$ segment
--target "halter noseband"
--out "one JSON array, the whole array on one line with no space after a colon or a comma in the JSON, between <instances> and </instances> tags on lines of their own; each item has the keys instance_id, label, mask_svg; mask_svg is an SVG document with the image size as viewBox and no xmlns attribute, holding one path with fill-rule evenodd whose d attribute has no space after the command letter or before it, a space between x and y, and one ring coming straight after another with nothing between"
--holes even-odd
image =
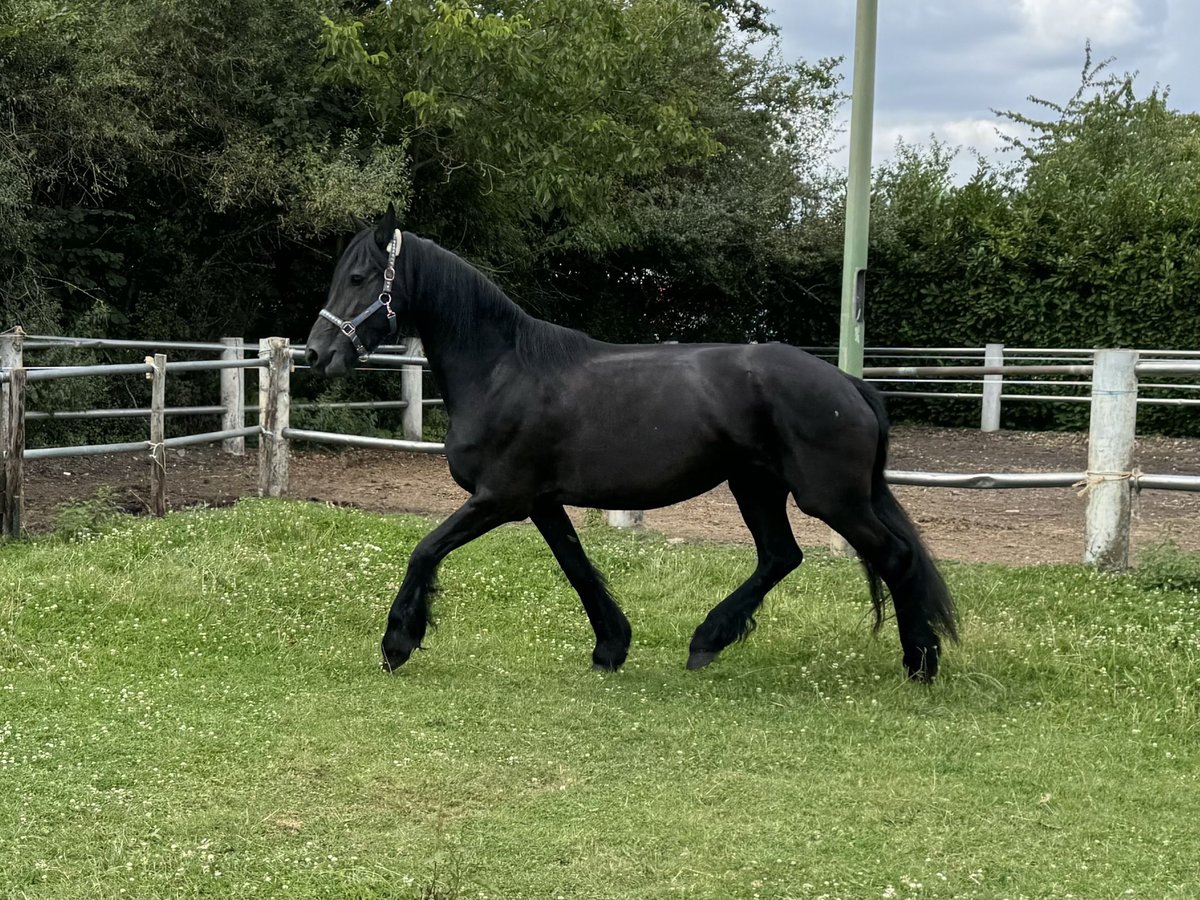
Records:
<instances>
[{"instance_id":1,"label":"halter noseband","mask_svg":"<svg viewBox=\"0 0 1200 900\"><path fill-rule=\"evenodd\" d=\"M320 310L319 315L334 324L353 344L358 353L359 362L366 361L370 353L359 338L357 329L381 308L386 310L390 336L395 337L398 332L398 321L395 313L391 307L392 299L391 289L395 276L395 261L401 249L402 235L400 229L395 229L393 237L387 246L388 262L383 274L384 282L382 290L374 302L351 320L343 320L324 308Z\"/></svg>"}]
</instances>

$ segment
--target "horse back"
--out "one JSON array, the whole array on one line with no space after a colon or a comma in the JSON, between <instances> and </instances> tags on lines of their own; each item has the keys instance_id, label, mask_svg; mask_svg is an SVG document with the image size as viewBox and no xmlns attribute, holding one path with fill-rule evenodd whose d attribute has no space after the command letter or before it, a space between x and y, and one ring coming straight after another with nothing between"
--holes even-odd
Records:
<instances>
[{"instance_id":1,"label":"horse back","mask_svg":"<svg viewBox=\"0 0 1200 900\"><path fill-rule=\"evenodd\" d=\"M849 379L831 365L788 345L601 345L599 352L545 380L524 384L520 391L509 391L497 418L506 422L503 442L512 453L537 462L534 468L555 485L558 497L569 504L618 507L623 502L644 508L665 505L707 490L745 466L782 471L795 453L811 451L830 458L844 451L847 440L856 447L875 446L876 418Z\"/></svg>"}]
</instances>

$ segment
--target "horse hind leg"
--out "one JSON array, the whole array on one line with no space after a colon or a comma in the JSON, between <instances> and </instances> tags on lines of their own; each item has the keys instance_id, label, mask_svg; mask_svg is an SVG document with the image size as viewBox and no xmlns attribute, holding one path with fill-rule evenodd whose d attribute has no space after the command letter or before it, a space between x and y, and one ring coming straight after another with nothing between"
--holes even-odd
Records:
<instances>
[{"instance_id":1,"label":"horse hind leg","mask_svg":"<svg viewBox=\"0 0 1200 900\"><path fill-rule=\"evenodd\" d=\"M749 634L755 626L753 615L769 591L802 562L803 555L793 536L787 514L788 487L781 481L767 473L753 472L732 477L728 484L755 542L758 560L754 573L732 593L711 610L695 632L690 643L687 669L699 669L711 663L725 647Z\"/></svg>"},{"instance_id":2,"label":"horse hind leg","mask_svg":"<svg viewBox=\"0 0 1200 900\"><path fill-rule=\"evenodd\" d=\"M892 597L903 654L903 664L909 677L916 681L931 682L937 674L941 647L940 636L957 639L952 601L946 586L914 527L886 487L869 501L839 504L831 511L813 512L842 535L858 553L871 585L878 627L882 600L877 579L882 578Z\"/></svg>"}]
</instances>

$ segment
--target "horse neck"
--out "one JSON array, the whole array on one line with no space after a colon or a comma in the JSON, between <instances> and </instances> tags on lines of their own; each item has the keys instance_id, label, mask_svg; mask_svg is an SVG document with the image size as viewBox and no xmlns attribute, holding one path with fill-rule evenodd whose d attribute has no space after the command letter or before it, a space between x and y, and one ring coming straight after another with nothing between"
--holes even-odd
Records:
<instances>
[{"instance_id":1,"label":"horse neck","mask_svg":"<svg viewBox=\"0 0 1200 900\"><path fill-rule=\"evenodd\" d=\"M516 352L517 332L526 315L496 288L458 257L429 243L426 253L437 254L436 266L413 266L412 315L432 371L449 407L467 395L486 391L491 376L502 363Z\"/></svg>"}]
</instances>

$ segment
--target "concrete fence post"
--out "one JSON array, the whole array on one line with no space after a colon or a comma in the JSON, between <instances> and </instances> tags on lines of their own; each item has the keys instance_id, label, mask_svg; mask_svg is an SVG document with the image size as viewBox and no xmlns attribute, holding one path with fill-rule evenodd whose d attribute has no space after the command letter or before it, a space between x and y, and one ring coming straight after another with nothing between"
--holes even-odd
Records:
<instances>
[{"instance_id":1,"label":"concrete fence post","mask_svg":"<svg viewBox=\"0 0 1200 900\"><path fill-rule=\"evenodd\" d=\"M283 433L290 421L290 382L291 360L289 343L286 338L272 337L259 340L259 358L268 360L267 366L258 368L260 419L262 431L259 442L258 459L258 494L267 497L282 497L287 491L289 453L288 442Z\"/></svg>"},{"instance_id":2,"label":"concrete fence post","mask_svg":"<svg viewBox=\"0 0 1200 900\"><path fill-rule=\"evenodd\" d=\"M997 374L984 375L982 394L981 432L995 432L1000 430L1001 402L1003 375ZM985 367L998 367L1004 365L1004 345L999 343L988 343L985 347Z\"/></svg>"},{"instance_id":3,"label":"concrete fence post","mask_svg":"<svg viewBox=\"0 0 1200 900\"><path fill-rule=\"evenodd\" d=\"M607 522L610 526L620 528L636 528L644 525L645 513L643 510L606 510L606 516Z\"/></svg>"},{"instance_id":4,"label":"concrete fence post","mask_svg":"<svg viewBox=\"0 0 1200 900\"><path fill-rule=\"evenodd\" d=\"M1097 350L1094 359L1088 453L1087 492L1084 562L1110 571L1128 567L1137 399L1136 352L1125 350Z\"/></svg>"},{"instance_id":5,"label":"concrete fence post","mask_svg":"<svg viewBox=\"0 0 1200 900\"><path fill-rule=\"evenodd\" d=\"M420 365L402 366L401 373L401 399L406 402L402 415L402 429L405 440L416 441L423 441L423 369ZM420 338L414 337L407 340L405 354L411 356L420 356L424 353Z\"/></svg>"},{"instance_id":6,"label":"concrete fence post","mask_svg":"<svg viewBox=\"0 0 1200 900\"><path fill-rule=\"evenodd\" d=\"M240 368L220 369L220 397L223 410L221 430L226 431L245 428L245 370ZM221 353L222 360L242 360L244 356L244 346L243 339L239 337L223 337L220 342L225 346ZM222 442L223 453L242 457L245 453L245 437L225 438Z\"/></svg>"},{"instance_id":7,"label":"concrete fence post","mask_svg":"<svg viewBox=\"0 0 1200 900\"><path fill-rule=\"evenodd\" d=\"M154 516L161 517L166 515L166 451L164 443L165 439L165 401L166 355L161 353L145 359L152 365L154 370L146 376L152 381L150 412L151 473L150 484L150 511Z\"/></svg>"}]
</instances>

